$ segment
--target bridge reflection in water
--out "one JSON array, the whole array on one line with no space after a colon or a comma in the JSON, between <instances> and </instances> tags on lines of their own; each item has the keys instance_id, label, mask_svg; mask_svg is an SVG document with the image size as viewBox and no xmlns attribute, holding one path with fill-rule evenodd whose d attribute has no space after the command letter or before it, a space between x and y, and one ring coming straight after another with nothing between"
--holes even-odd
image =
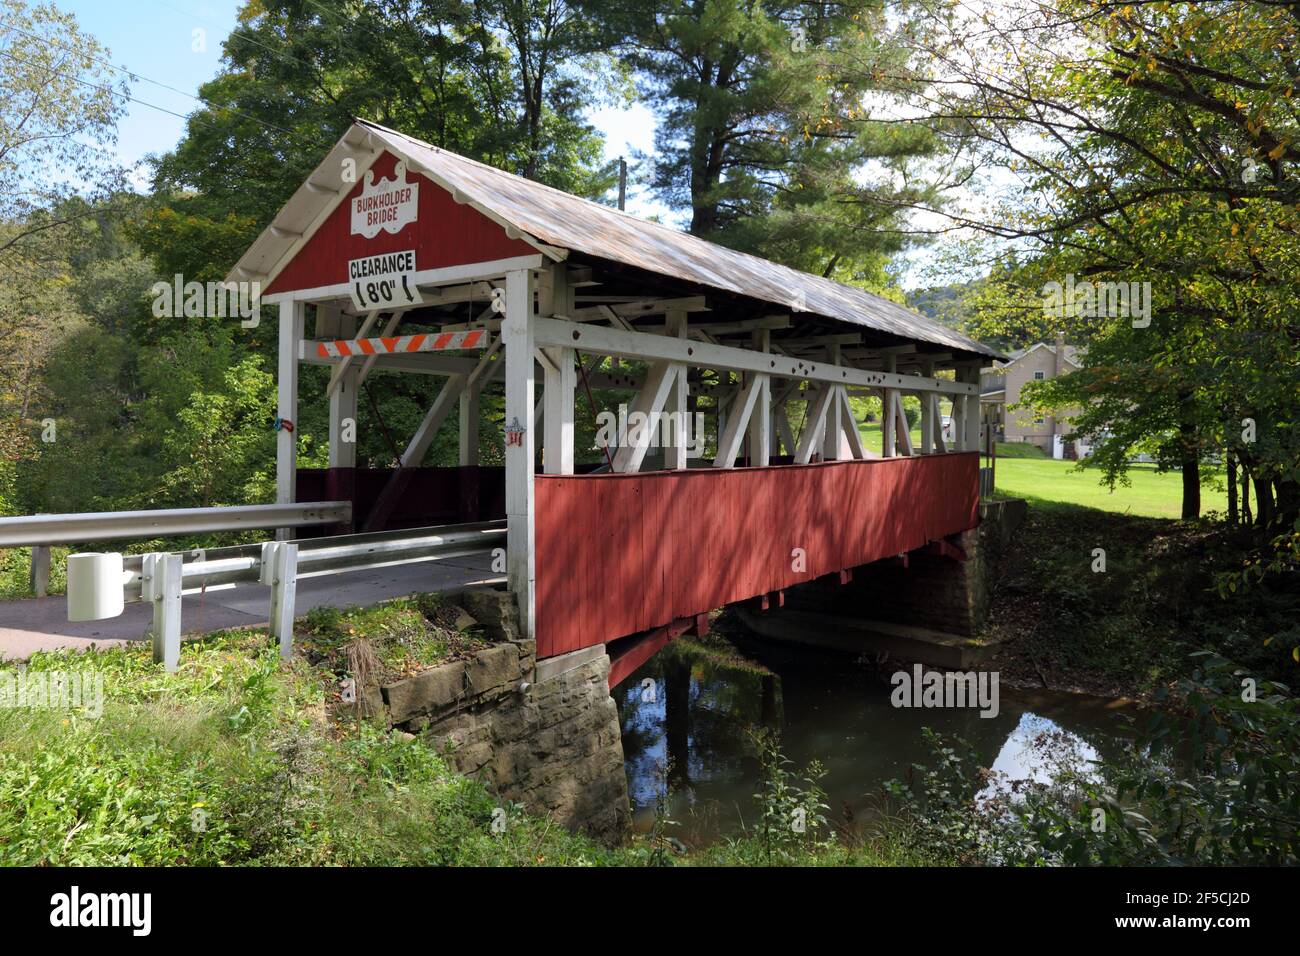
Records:
<instances>
[{"instance_id":1,"label":"bridge reflection in water","mask_svg":"<svg viewBox=\"0 0 1300 956\"><path fill-rule=\"evenodd\" d=\"M978 751L982 764L1015 779L1046 779L1049 760L1072 750L1085 760L1116 753L1127 730L1126 709L1103 699L1051 693L1020 694L1002 687L1000 713L994 718L980 718L976 709L897 709L890 704L892 665L865 666L844 655L744 637L745 658L729 662L681 640L651 659L613 691L620 713L630 796L637 828L650 829L658 796L669 786L668 815L679 824L669 832L692 846L705 845L754 823L757 815L753 797L760 785L761 769L749 740L749 730L765 726L780 731L783 752L799 770L815 759L828 771L823 781L831 823L842 826L847 816L860 824L878 809L882 784L893 778L903 778L912 763L933 763L922 734L922 727L964 738Z\"/></svg>"}]
</instances>

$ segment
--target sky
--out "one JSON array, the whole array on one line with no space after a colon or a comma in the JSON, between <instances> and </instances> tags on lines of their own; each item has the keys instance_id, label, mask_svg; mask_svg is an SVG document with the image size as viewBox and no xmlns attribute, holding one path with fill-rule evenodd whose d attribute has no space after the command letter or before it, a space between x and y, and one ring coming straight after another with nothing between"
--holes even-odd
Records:
<instances>
[{"instance_id":1,"label":"sky","mask_svg":"<svg viewBox=\"0 0 1300 956\"><path fill-rule=\"evenodd\" d=\"M110 50L109 60L116 66L143 77L131 83L131 97L142 102L127 102L127 112L119 124L117 152L123 163L131 167L150 154L162 154L175 146L184 130L184 120L172 114L187 115L200 105L194 97L200 86L220 72L222 44L235 25L241 0L54 0L57 7L75 14L82 29L94 36ZM589 112L589 121L604 134L606 160L637 150L653 154L654 116L643 104L629 109L602 109ZM637 215L667 214L665 209L636 190L629 190L628 210ZM146 185L143 172L135 180L140 187Z\"/></svg>"}]
</instances>

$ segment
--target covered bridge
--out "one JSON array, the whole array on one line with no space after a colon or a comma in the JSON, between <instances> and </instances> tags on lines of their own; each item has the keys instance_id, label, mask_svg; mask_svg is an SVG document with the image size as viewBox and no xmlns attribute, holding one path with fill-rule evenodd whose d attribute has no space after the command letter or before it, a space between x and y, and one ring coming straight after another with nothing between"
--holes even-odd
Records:
<instances>
[{"instance_id":1,"label":"covered bridge","mask_svg":"<svg viewBox=\"0 0 1300 956\"><path fill-rule=\"evenodd\" d=\"M714 244L504 172L368 122L357 121L237 263L228 281L256 282L279 309L278 500L351 499L359 530L505 518L508 527L507 576L540 659L639 635L647 648L695 625L709 610L737 601L775 596L787 587L933 544L976 525L979 493L979 367L999 353L882 297ZM445 381L394 468L357 469L358 390L372 371L442 376ZM298 371L303 362L329 366L329 469L297 469ZM589 402L618 423L598 466L575 464L575 402ZM479 466L480 396L504 388L503 468ZM450 418L458 421L460 456L457 468L421 467L435 436ZM882 398L881 448L867 448L849 398L869 394ZM920 443L911 441L901 399L920 398ZM706 458L694 425L706 410L710 419Z\"/></svg>"}]
</instances>

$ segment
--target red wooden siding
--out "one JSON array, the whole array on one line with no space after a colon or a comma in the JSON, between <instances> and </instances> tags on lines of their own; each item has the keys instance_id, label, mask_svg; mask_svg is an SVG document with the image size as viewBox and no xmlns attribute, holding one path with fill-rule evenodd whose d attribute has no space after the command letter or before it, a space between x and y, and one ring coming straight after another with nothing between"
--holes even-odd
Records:
<instances>
[{"instance_id":1,"label":"red wooden siding","mask_svg":"<svg viewBox=\"0 0 1300 956\"><path fill-rule=\"evenodd\" d=\"M728 604L924 546L929 541L975 527L978 519L978 453L726 470L702 469L637 475L536 476L536 584L538 657L549 657L648 630ZM807 570L793 572L791 551L798 546L807 552Z\"/></svg>"},{"instance_id":2,"label":"red wooden siding","mask_svg":"<svg viewBox=\"0 0 1300 956\"><path fill-rule=\"evenodd\" d=\"M521 240L509 239L503 228L468 205L457 204L450 194L428 179L408 169L407 181L419 181L418 217L394 235L382 230L373 238L351 234L350 201L362 192L365 175L358 176L358 183L271 284L266 294L328 286L347 282L347 261L378 254L415 249L417 270L421 270L535 254L536 249ZM378 158L372 168L377 179L393 178L397 158L387 151Z\"/></svg>"}]
</instances>

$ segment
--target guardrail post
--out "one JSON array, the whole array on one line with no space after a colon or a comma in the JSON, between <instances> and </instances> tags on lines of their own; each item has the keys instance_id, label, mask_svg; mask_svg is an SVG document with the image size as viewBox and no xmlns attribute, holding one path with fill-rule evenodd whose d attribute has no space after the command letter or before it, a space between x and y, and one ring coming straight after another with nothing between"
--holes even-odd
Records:
<instances>
[{"instance_id":1,"label":"guardrail post","mask_svg":"<svg viewBox=\"0 0 1300 956\"><path fill-rule=\"evenodd\" d=\"M38 597L43 597L47 596L51 565L51 547L46 545L36 545L31 547L31 560L29 578L29 585L32 592Z\"/></svg>"},{"instance_id":2,"label":"guardrail post","mask_svg":"<svg viewBox=\"0 0 1300 956\"><path fill-rule=\"evenodd\" d=\"M272 636L279 639L282 660L289 660L292 654L293 631L298 551L298 544L278 542L263 551L264 562L268 560L272 570L271 581L272 592L270 614L270 629ZM268 565L264 563L263 580L266 580L265 569Z\"/></svg>"},{"instance_id":3,"label":"guardrail post","mask_svg":"<svg viewBox=\"0 0 1300 956\"><path fill-rule=\"evenodd\" d=\"M152 642L155 663L163 663L165 672L174 672L178 669L180 646L183 578L183 557L178 554L155 553L144 555L142 573L146 590L144 594L153 604Z\"/></svg>"}]
</instances>

